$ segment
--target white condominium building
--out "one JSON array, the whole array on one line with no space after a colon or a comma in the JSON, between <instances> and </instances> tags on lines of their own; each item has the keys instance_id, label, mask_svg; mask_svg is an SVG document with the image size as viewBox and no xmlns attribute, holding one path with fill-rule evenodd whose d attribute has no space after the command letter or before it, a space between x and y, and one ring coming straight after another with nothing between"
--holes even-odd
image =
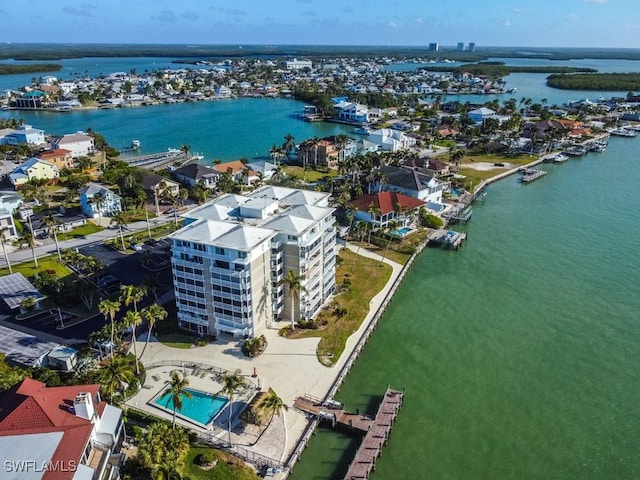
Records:
<instances>
[{"instance_id":1,"label":"white condominium building","mask_svg":"<svg viewBox=\"0 0 640 480\"><path fill-rule=\"evenodd\" d=\"M171 235L172 243L172 266L179 325L183 328L202 335L216 335L227 333L239 338L259 336L274 320L289 320L291 313L291 301L285 286L279 284L290 269L301 276L303 288L294 307L294 319L309 319L315 316L321 307L332 295L335 287L335 256L336 234L334 224L333 209L328 207L329 194L288 188L265 186L245 196L226 194L184 214L186 226Z\"/></svg>"}]
</instances>

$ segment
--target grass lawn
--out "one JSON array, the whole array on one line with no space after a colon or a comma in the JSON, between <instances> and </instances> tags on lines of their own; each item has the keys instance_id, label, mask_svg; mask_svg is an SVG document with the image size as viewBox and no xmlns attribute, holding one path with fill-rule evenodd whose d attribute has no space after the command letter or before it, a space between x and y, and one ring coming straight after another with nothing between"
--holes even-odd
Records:
<instances>
[{"instance_id":1,"label":"grass lawn","mask_svg":"<svg viewBox=\"0 0 640 480\"><path fill-rule=\"evenodd\" d=\"M214 450L218 460L216 466L209 470L205 470L195 463L195 459L202 453L211 449L207 447L191 447L185 459L184 478L188 478L191 480L255 480L259 478L252 468L244 464L244 462L219 450Z\"/></svg>"},{"instance_id":2,"label":"grass lawn","mask_svg":"<svg viewBox=\"0 0 640 480\"><path fill-rule=\"evenodd\" d=\"M73 274L71 271L65 264L59 262L56 255L52 255L38 258L38 268L35 268L33 260L26 261L18 264L12 264L13 273L22 273L27 279L37 273L49 270L55 271L56 276L63 279ZM9 268L2 268L0 271L0 275L9 275Z\"/></svg>"},{"instance_id":3,"label":"grass lawn","mask_svg":"<svg viewBox=\"0 0 640 480\"><path fill-rule=\"evenodd\" d=\"M160 342L169 347L181 349L188 349L193 348L197 337L179 328L177 321L177 311L175 303L164 304L163 306L169 314L166 319L157 323L155 328L154 333Z\"/></svg>"},{"instance_id":4,"label":"grass lawn","mask_svg":"<svg viewBox=\"0 0 640 480\"><path fill-rule=\"evenodd\" d=\"M96 225L90 222L86 223L88 224L75 228L68 232L61 232L57 233L57 237L59 242L65 240L77 238L82 238L86 236L103 230L103 228Z\"/></svg>"},{"instance_id":5,"label":"grass lawn","mask_svg":"<svg viewBox=\"0 0 640 480\"><path fill-rule=\"evenodd\" d=\"M323 365L333 365L344 351L346 341L353 332L358 329L369 311L369 301L384 287L392 272L392 268L386 264L381 265L379 261L358 255L347 249L342 249L339 254L343 261L337 269L336 276L337 285L340 288L345 280L349 280L350 286L335 296L335 304L348 312L341 320L335 315L333 306L324 308L319 314L318 321L320 325L326 322L326 326L316 329L298 329L288 338L298 338L321 337L316 354Z\"/></svg>"},{"instance_id":6,"label":"grass lawn","mask_svg":"<svg viewBox=\"0 0 640 480\"><path fill-rule=\"evenodd\" d=\"M515 155L487 154L482 152L466 150L460 166L459 173L471 181L471 190L484 180L491 178L517 166L522 166L534 161L539 157L525 154ZM498 167L488 170L477 170L472 167L473 163L483 162L492 164L497 163L511 164L511 168ZM465 187L469 187L467 184Z\"/></svg>"},{"instance_id":7,"label":"grass lawn","mask_svg":"<svg viewBox=\"0 0 640 480\"><path fill-rule=\"evenodd\" d=\"M330 170L327 172L322 172L311 169L307 169L305 178L305 173L303 168L298 166L287 166L283 168L285 174L296 177L302 180L306 178L306 181L313 183L318 181L326 177L332 177L337 176L337 171Z\"/></svg>"}]
</instances>

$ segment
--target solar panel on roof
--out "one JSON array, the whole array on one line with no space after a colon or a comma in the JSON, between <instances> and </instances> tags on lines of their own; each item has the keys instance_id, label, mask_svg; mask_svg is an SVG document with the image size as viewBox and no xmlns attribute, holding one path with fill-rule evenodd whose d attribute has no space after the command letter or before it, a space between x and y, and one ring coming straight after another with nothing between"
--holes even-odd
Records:
<instances>
[{"instance_id":1,"label":"solar panel on roof","mask_svg":"<svg viewBox=\"0 0 640 480\"><path fill-rule=\"evenodd\" d=\"M44 298L42 294L24 277L22 273L16 273L0 277L0 298L8 305L11 310L19 307L24 299L31 297L38 299Z\"/></svg>"}]
</instances>

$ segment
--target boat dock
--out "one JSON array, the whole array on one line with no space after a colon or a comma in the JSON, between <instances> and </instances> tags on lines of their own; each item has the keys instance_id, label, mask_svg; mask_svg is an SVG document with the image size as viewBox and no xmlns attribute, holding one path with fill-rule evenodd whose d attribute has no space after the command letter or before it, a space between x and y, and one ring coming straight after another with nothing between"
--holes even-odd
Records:
<instances>
[{"instance_id":1,"label":"boat dock","mask_svg":"<svg viewBox=\"0 0 640 480\"><path fill-rule=\"evenodd\" d=\"M366 479L375 468L375 461L380 455L383 447L388 440L391 430L404 399L404 391L395 390L388 387L374 418L358 413L346 412L341 403L334 400L328 400L323 402L319 399L306 395L297 398L294 403L294 407L321 420L332 422L332 427L340 426L348 431L365 435L345 477L346 480Z\"/></svg>"},{"instance_id":2,"label":"boat dock","mask_svg":"<svg viewBox=\"0 0 640 480\"><path fill-rule=\"evenodd\" d=\"M467 234L463 232L458 232L444 229L440 229L433 232L428 238L428 244L439 246L444 246L451 249L458 249L467 238Z\"/></svg>"},{"instance_id":3,"label":"boat dock","mask_svg":"<svg viewBox=\"0 0 640 480\"><path fill-rule=\"evenodd\" d=\"M464 205L460 207L444 213L441 217L445 219L451 224L460 223L466 224L470 219L473 213L473 209L468 205Z\"/></svg>"},{"instance_id":4,"label":"boat dock","mask_svg":"<svg viewBox=\"0 0 640 480\"><path fill-rule=\"evenodd\" d=\"M547 174L547 171L531 168L526 168L522 170L523 174L521 179L522 183L528 183L533 181Z\"/></svg>"},{"instance_id":5,"label":"boat dock","mask_svg":"<svg viewBox=\"0 0 640 480\"><path fill-rule=\"evenodd\" d=\"M157 153L139 156L120 158L132 166L141 167L149 169L157 169L166 167L177 163L181 165L188 162L191 159L188 159L184 152L176 149L169 149L169 151Z\"/></svg>"}]
</instances>

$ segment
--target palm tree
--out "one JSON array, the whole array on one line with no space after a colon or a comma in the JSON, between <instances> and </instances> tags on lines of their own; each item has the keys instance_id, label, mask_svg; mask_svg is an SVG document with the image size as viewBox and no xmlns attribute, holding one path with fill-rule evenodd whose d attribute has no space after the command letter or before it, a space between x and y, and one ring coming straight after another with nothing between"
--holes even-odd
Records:
<instances>
[{"instance_id":1,"label":"palm tree","mask_svg":"<svg viewBox=\"0 0 640 480\"><path fill-rule=\"evenodd\" d=\"M241 375L240 370L236 370L235 372L231 373L228 372L221 375L221 382L224 386L220 392L229 396L229 405L228 428L229 445L231 445L231 426L232 412L233 398L236 392L245 389L248 385L246 379Z\"/></svg>"},{"instance_id":2,"label":"palm tree","mask_svg":"<svg viewBox=\"0 0 640 480\"><path fill-rule=\"evenodd\" d=\"M98 214L98 225L101 225L101 214L102 208L105 202L105 198L103 194L99 192L94 194L93 198L93 202L92 202Z\"/></svg>"},{"instance_id":3,"label":"palm tree","mask_svg":"<svg viewBox=\"0 0 640 480\"><path fill-rule=\"evenodd\" d=\"M34 264L36 269L39 268L38 265L37 257L35 252L36 242L34 237L32 231L25 230L18 238L16 242L20 247L26 245L31 248Z\"/></svg>"},{"instance_id":4,"label":"palm tree","mask_svg":"<svg viewBox=\"0 0 640 480\"><path fill-rule=\"evenodd\" d=\"M110 223L115 225L118 228L121 241L122 250L124 251L125 247L123 235L123 229L127 224L127 220L124 211L118 211L113 215Z\"/></svg>"},{"instance_id":5,"label":"palm tree","mask_svg":"<svg viewBox=\"0 0 640 480\"><path fill-rule=\"evenodd\" d=\"M185 159L185 161L189 161L190 159L190 154L189 156L190 150L190 146L185 144L184 144L180 146L180 151L183 152Z\"/></svg>"},{"instance_id":6,"label":"palm tree","mask_svg":"<svg viewBox=\"0 0 640 480\"><path fill-rule=\"evenodd\" d=\"M4 233L9 230L8 229L7 227L4 227L0 228L0 244L1 244L6 263L8 267L10 274L12 274L13 273L11 264L6 250Z\"/></svg>"},{"instance_id":7,"label":"palm tree","mask_svg":"<svg viewBox=\"0 0 640 480\"><path fill-rule=\"evenodd\" d=\"M192 394L186 389L189 385L189 380L181 376L178 372L174 371L171 375L171 379L166 381L167 389L163 392L162 396L169 394L173 404L173 415L172 426L175 428L176 411L182 409L183 403L183 396L188 399L192 399Z\"/></svg>"},{"instance_id":8,"label":"palm tree","mask_svg":"<svg viewBox=\"0 0 640 480\"><path fill-rule=\"evenodd\" d=\"M373 204L371 204L368 209L367 212L369 213L371 220L371 227L369 230L367 243L370 244L372 243L370 241L371 233L375 224L376 217L380 215L381 215L381 211L378 207Z\"/></svg>"},{"instance_id":9,"label":"palm tree","mask_svg":"<svg viewBox=\"0 0 640 480\"><path fill-rule=\"evenodd\" d=\"M121 289L120 301L122 301L125 306L133 305L136 313L138 312L137 305L147 294L147 288L144 286L126 285L122 285L120 291Z\"/></svg>"},{"instance_id":10,"label":"palm tree","mask_svg":"<svg viewBox=\"0 0 640 480\"><path fill-rule=\"evenodd\" d=\"M141 359L146 349L154 327L156 323L165 319L168 315L168 313L163 307L156 303L154 303L148 307L144 308L141 313L144 318L148 321L148 333L146 341L140 356Z\"/></svg>"},{"instance_id":11,"label":"palm tree","mask_svg":"<svg viewBox=\"0 0 640 480\"><path fill-rule=\"evenodd\" d=\"M117 355L111 358L99 372L100 383L110 401L112 401L117 394L122 392L134 379L133 369L125 357Z\"/></svg>"},{"instance_id":12,"label":"palm tree","mask_svg":"<svg viewBox=\"0 0 640 480\"><path fill-rule=\"evenodd\" d=\"M350 139L351 138L344 134L340 134L335 137L335 143L336 147L338 150L338 160L339 162L344 159L344 149L350 140Z\"/></svg>"},{"instance_id":13,"label":"palm tree","mask_svg":"<svg viewBox=\"0 0 640 480\"><path fill-rule=\"evenodd\" d=\"M273 419L274 415L280 416L283 411L288 411L288 407L283 401L277 394L274 390L270 389L267 397L265 397L261 404L262 408L263 408L271 412L271 417L269 421L269 426Z\"/></svg>"},{"instance_id":14,"label":"palm tree","mask_svg":"<svg viewBox=\"0 0 640 480\"><path fill-rule=\"evenodd\" d=\"M111 324L110 347L111 352L111 356L113 356L113 347L115 339L115 317L116 313L120 310L121 305L119 301L115 301L107 299L101 301L98 307L101 314L104 314L105 320L109 320Z\"/></svg>"},{"instance_id":15,"label":"palm tree","mask_svg":"<svg viewBox=\"0 0 640 480\"><path fill-rule=\"evenodd\" d=\"M134 351L135 365L136 371L136 375L140 375L139 363L137 355L136 336L136 329L142 322L142 317L140 313L133 311L128 311L123 318L123 325L128 328L131 328L132 332L132 340Z\"/></svg>"},{"instance_id":16,"label":"palm tree","mask_svg":"<svg viewBox=\"0 0 640 480\"><path fill-rule=\"evenodd\" d=\"M59 246L57 235L58 225L51 213L44 218L44 224L48 227L49 232L53 233L54 240L59 260L62 261L62 258Z\"/></svg>"},{"instance_id":17,"label":"palm tree","mask_svg":"<svg viewBox=\"0 0 640 480\"><path fill-rule=\"evenodd\" d=\"M294 136L290 133L288 133L288 134L284 136L284 142L282 145L282 149L284 150L284 154L288 156L291 150L295 145Z\"/></svg>"},{"instance_id":18,"label":"palm tree","mask_svg":"<svg viewBox=\"0 0 640 480\"><path fill-rule=\"evenodd\" d=\"M289 270L284 278L279 281L277 285L285 285L287 289L287 294L291 300L291 312L290 319L292 332L295 328L295 305L296 301L299 303L300 294L307 291L302 285L302 281L304 281L304 275L298 275L293 270Z\"/></svg>"},{"instance_id":19,"label":"palm tree","mask_svg":"<svg viewBox=\"0 0 640 480\"><path fill-rule=\"evenodd\" d=\"M387 223L387 228L389 232L388 237L387 243L384 251L382 259L381 257L380 266L384 261L389 247L393 237L391 233L394 230L398 227L398 222L394 221L396 220L392 220Z\"/></svg>"}]
</instances>

